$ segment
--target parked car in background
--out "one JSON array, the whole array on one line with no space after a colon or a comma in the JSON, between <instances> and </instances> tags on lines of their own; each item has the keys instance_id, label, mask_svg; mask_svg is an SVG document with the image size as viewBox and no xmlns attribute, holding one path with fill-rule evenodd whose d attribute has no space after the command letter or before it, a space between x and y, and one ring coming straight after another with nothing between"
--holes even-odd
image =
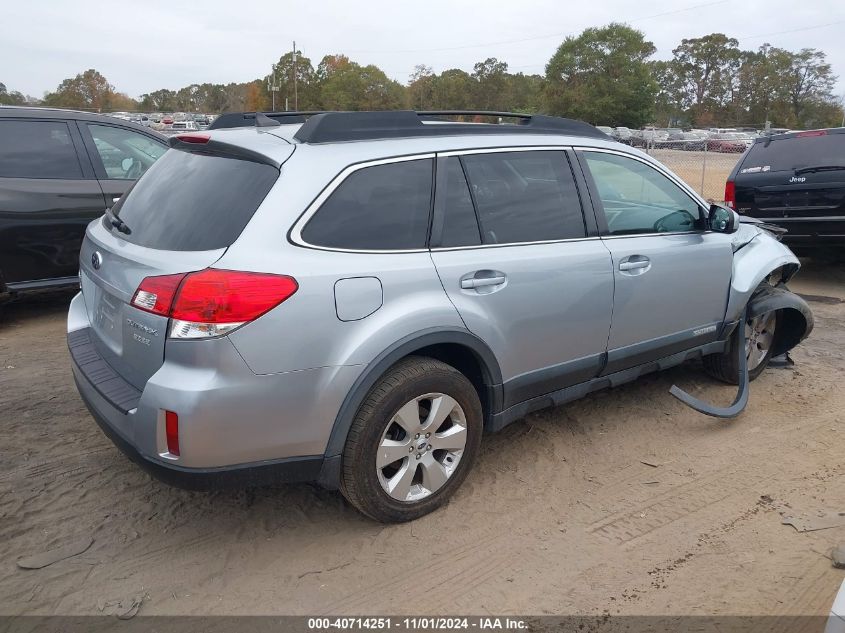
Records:
<instances>
[{"instance_id":1,"label":"parked car in background","mask_svg":"<svg viewBox=\"0 0 845 633\"><path fill-rule=\"evenodd\" d=\"M666 141L668 138L668 133L664 130L653 128L647 128L640 131L637 131L631 139L631 145L635 147L645 148L650 147L656 147L660 143Z\"/></svg>"},{"instance_id":2,"label":"parked car in background","mask_svg":"<svg viewBox=\"0 0 845 633\"><path fill-rule=\"evenodd\" d=\"M170 127L171 130L176 131L194 131L199 129L199 126L192 120L184 120L182 121L174 121Z\"/></svg>"},{"instance_id":3,"label":"parked car in background","mask_svg":"<svg viewBox=\"0 0 845 633\"><path fill-rule=\"evenodd\" d=\"M771 136L788 133L791 131L787 128L770 128L766 130L765 129L760 132L760 136Z\"/></svg>"},{"instance_id":4,"label":"parked car in background","mask_svg":"<svg viewBox=\"0 0 845 633\"><path fill-rule=\"evenodd\" d=\"M670 133L667 139L658 143L658 147L671 149L675 149L689 151L701 151L705 149L706 143L706 135L701 133L689 132L681 132L677 133Z\"/></svg>"},{"instance_id":5,"label":"parked car in background","mask_svg":"<svg viewBox=\"0 0 845 633\"><path fill-rule=\"evenodd\" d=\"M14 292L40 288L77 284L79 250L87 224L104 213L167 149L165 138L147 128L118 118L65 110L21 107L0 108L0 292Z\"/></svg>"},{"instance_id":6,"label":"parked car in background","mask_svg":"<svg viewBox=\"0 0 845 633\"><path fill-rule=\"evenodd\" d=\"M633 136L633 131L627 127L621 126L613 129L611 136L616 140L625 144L631 144L631 140Z\"/></svg>"},{"instance_id":7,"label":"parked car in background","mask_svg":"<svg viewBox=\"0 0 845 633\"><path fill-rule=\"evenodd\" d=\"M707 151L734 153L742 153L752 145L753 139L746 134L735 132L729 132L727 133L716 133L710 136L707 142Z\"/></svg>"},{"instance_id":8,"label":"parked car in background","mask_svg":"<svg viewBox=\"0 0 845 633\"><path fill-rule=\"evenodd\" d=\"M162 123L167 126L171 125L175 122L174 121L173 117L169 115L165 115L161 120L161 124Z\"/></svg>"},{"instance_id":9,"label":"parked car in background","mask_svg":"<svg viewBox=\"0 0 845 633\"><path fill-rule=\"evenodd\" d=\"M735 166L726 184L725 200L738 212L787 229L783 240L798 251L807 254L823 254L845 260L845 128L828 129L796 132L758 138L747 153Z\"/></svg>"},{"instance_id":10,"label":"parked car in background","mask_svg":"<svg viewBox=\"0 0 845 633\"><path fill-rule=\"evenodd\" d=\"M443 122L405 112L324 112L306 120L239 113L244 127L175 135L169 151L114 208L114 216L90 222L80 257L81 292L70 302L68 340L76 385L96 421L117 445L159 478L189 486L312 480L341 491L355 508L382 522L408 521L432 512L450 497L472 469L485 430L496 431L528 414L696 357L720 380L735 383L746 376L739 359L747 359L751 380L763 371L770 358L798 344L812 329L812 315L802 299L770 283L788 282L801 264L771 235L722 206L709 204L659 162L576 120L514 114L523 125ZM745 348L746 332L753 332L755 347ZM762 296L758 314L746 311Z\"/></svg>"}]
</instances>

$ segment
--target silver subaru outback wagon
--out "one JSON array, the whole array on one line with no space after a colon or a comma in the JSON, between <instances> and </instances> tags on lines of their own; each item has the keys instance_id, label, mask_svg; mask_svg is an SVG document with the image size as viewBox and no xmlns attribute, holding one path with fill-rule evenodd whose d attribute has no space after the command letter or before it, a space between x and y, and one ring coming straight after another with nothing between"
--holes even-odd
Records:
<instances>
[{"instance_id":1,"label":"silver subaru outback wagon","mask_svg":"<svg viewBox=\"0 0 845 633\"><path fill-rule=\"evenodd\" d=\"M764 226L743 223L731 209L709 205L662 165L579 121L517 114L517 124L449 123L433 113L232 114L221 117L209 132L178 134L164 156L101 218L88 225L80 260L81 292L71 301L67 338L78 390L101 428L129 457L164 481L187 487L309 480L340 491L357 509L380 521L405 521L424 515L444 503L472 469L485 430L493 432L528 414L699 356L714 377L737 384L760 375L771 357L797 345L812 329L812 314L785 285L800 263Z\"/></svg>"}]
</instances>

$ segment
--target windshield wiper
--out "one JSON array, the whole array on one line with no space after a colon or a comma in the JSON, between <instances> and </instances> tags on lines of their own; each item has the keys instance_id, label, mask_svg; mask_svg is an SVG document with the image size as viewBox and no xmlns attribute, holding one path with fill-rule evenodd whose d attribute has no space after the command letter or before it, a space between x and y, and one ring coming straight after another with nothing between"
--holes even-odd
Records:
<instances>
[{"instance_id":1,"label":"windshield wiper","mask_svg":"<svg viewBox=\"0 0 845 633\"><path fill-rule=\"evenodd\" d=\"M845 165L823 165L819 166L807 167L804 168L796 169L794 173L799 174L815 172L824 171L845 170Z\"/></svg>"},{"instance_id":2,"label":"windshield wiper","mask_svg":"<svg viewBox=\"0 0 845 633\"><path fill-rule=\"evenodd\" d=\"M106 208L105 212L106 218L112 227L116 228L120 232L126 234L131 234L131 230L128 226L124 221L114 214L111 208Z\"/></svg>"}]
</instances>

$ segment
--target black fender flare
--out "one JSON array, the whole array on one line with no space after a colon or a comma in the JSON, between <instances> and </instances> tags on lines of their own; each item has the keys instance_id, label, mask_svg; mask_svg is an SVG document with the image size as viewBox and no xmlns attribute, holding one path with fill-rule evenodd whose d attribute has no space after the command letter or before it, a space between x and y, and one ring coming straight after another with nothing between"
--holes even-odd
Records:
<instances>
[{"instance_id":1,"label":"black fender flare","mask_svg":"<svg viewBox=\"0 0 845 633\"><path fill-rule=\"evenodd\" d=\"M484 341L467 330L444 328L431 328L404 337L385 350L370 363L354 383L342 404L335 419L324 454L324 461L318 481L320 485L332 489L337 487L339 480L341 454L350 428L357 412L366 395L381 376L395 363L418 350L434 345L451 343L465 346L474 353L481 367L485 386L490 392L491 400L491 413L495 413L501 408L502 396L502 374L496 357Z\"/></svg>"},{"instance_id":2,"label":"black fender flare","mask_svg":"<svg viewBox=\"0 0 845 633\"><path fill-rule=\"evenodd\" d=\"M788 289L785 284L774 286L762 284L754 293L749 301L748 308L748 319L776 310L782 310L782 318L773 345L772 355L777 356L789 351L809 336L814 327L814 316L806 301Z\"/></svg>"}]
</instances>

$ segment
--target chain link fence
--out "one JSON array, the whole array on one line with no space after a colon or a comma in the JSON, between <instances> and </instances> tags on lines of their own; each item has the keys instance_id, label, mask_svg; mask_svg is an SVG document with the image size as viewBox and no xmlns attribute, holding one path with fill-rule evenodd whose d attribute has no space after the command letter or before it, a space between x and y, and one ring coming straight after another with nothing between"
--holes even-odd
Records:
<instances>
[{"instance_id":1,"label":"chain link fence","mask_svg":"<svg viewBox=\"0 0 845 633\"><path fill-rule=\"evenodd\" d=\"M662 141L644 143L640 148L669 168L704 198L716 202L724 201L725 183L730 173L742 155L746 146L738 147L702 139L693 141Z\"/></svg>"}]
</instances>

